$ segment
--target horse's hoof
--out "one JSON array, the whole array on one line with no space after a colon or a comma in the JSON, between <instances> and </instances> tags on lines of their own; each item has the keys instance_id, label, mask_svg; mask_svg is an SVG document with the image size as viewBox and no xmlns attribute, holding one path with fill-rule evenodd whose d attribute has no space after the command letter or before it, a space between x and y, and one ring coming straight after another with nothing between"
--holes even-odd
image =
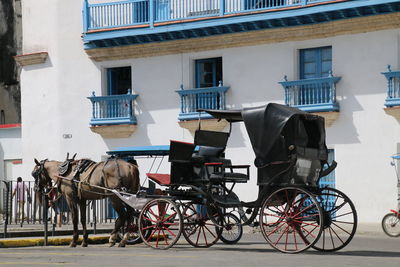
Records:
<instances>
[{"instance_id":1,"label":"horse's hoof","mask_svg":"<svg viewBox=\"0 0 400 267\"><path fill-rule=\"evenodd\" d=\"M119 243L118 247L125 247L126 246L125 243Z\"/></svg>"},{"instance_id":2,"label":"horse's hoof","mask_svg":"<svg viewBox=\"0 0 400 267\"><path fill-rule=\"evenodd\" d=\"M69 246L69 247L73 248L71 247L76 247L76 244L75 243L71 243Z\"/></svg>"},{"instance_id":3,"label":"horse's hoof","mask_svg":"<svg viewBox=\"0 0 400 267\"><path fill-rule=\"evenodd\" d=\"M116 246L115 245L116 243L115 242L111 242L109 246L110 247Z\"/></svg>"},{"instance_id":4,"label":"horse's hoof","mask_svg":"<svg viewBox=\"0 0 400 267\"><path fill-rule=\"evenodd\" d=\"M82 243L82 245L80 246L84 247L88 247L88 244L86 243Z\"/></svg>"}]
</instances>

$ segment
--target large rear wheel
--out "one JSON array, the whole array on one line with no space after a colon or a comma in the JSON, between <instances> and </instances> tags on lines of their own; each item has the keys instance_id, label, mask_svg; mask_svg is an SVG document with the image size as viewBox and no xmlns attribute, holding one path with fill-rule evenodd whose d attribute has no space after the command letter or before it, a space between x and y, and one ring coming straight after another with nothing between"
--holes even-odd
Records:
<instances>
[{"instance_id":1,"label":"large rear wheel","mask_svg":"<svg viewBox=\"0 0 400 267\"><path fill-rule=\"evenodd\" d=\"M182 231L182 226L183 222L181 214L175 203L168 199L154 199L146 204L140 214L139 219L139 230L140 236L146 245L156 249L167 249L173 246L178 241Z\"/></svg>"},{"instance_id":2,"label":"large rear wheel","mask_svg":"<svg viewBox=\"0 0 400 267\"><path fill-rule=\"evenodd\" d=\"M323 219L322 210L318 202L311 193L304 189L293 187L286 187L275 191L262 203L260 214L260 225L263 236L272 247L284 253L297 253L307 249L316 243L322 231Z\"/></svg>"},{"instance_id":3,"label":"large rear wheel","mask_svg":"<svg viewBox=\"0 0 400 267\"><path fill-rule=\"evenodd\" d=\"M357 223L357 215L355 207L351 200L342 192L333 188L326 187L322 189L316 197L323 211L324 217L324 224L323 231L320 238L313 246L314 249L321 251L333 252L341 249L348 245L356 233Z\"/></svg>"}]
</instances>

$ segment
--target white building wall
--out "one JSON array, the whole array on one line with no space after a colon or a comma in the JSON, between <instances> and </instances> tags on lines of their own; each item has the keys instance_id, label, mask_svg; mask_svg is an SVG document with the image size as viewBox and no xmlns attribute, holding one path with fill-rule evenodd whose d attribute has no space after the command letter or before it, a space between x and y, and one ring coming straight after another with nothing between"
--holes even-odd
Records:
<instances>
[{"instance_id":1,"label":"white building wall","mask_svg":"<svg viewBox=\"0 0 400 267\"><path fill-rule=\"evenodd\" d=\"M88 157L98 161L108 151L121 146L135 146L168 144L169 139L192 140L192 135L177 124L179 109L179 98L175 92L182 83L186 89L194 86L194 59L223 56L224 85L231 86L227 96L228 108L237 108L261 105L270 102L283 103L283 88L278 84L286 74L289 80L298 79L298 49L332 45L334 75L343 77L337 85L337 94L341 109L339 118L327 131L327 141L329 148L334 148L338 167L336 171L337 188L343 190L355 202L361 222L379 222L387 210L396 206L396 180L389 156L396 152L400 126L398 121L384 112L383 105L386 95L386 81L382 73L390 63L395 70L399 65L399 30L390 30L304 41L280 43L156 57L106 62L92 62L84 52L81 38L82 24L81 14L82 0L68 1L32 0L23 2L24 32L24 52L49 51L49 59L45 64L25 67L21 76L22 84L23 166L26 177L33 169L33 158L63 160L67 152L78 153L78 157ZM139 95L137 102L138 129L131 137L122 139L104 139L90 131L91 104L87 98L93 90L100 96L105 84L104 69L109 67L132 66L133 91ZM244 125L235 125L226 155L234 162L240 164L253 163L254 157ZM256 189L256 169L252 167L252 182L238 187L239 195L245 200L254 199ZM148 170L143 162L140 166L142 174ZM72 134L72 139L64 139L62 134ZM161 171L168 172L167 162Z\"/></svg>"}]
</instances>

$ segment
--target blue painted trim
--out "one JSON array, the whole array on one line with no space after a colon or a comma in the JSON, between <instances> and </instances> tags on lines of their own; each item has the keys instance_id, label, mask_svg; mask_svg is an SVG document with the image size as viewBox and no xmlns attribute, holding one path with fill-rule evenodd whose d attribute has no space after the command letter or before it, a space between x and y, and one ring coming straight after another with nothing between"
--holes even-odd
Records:
<instances>
[{"instance_id":1,"label":"blue painted trim","mask_svg":"<svg viewBox=\"0 0 400 267\"><path fill-rule=\"evenodd\" d=\"M218 92L225 93L231 87L227 86L219 86L215 87L212 87L198 88L179 90L174 91L177 92L180 96L184 95L188 95L198 93L207 93Z\"/></svg>"},{"instance_id":2,"label":"blue painted trim","mask_svg":"<svg viewBox=\"0 0 400 267\"><path fill-rule=\"evenodd\" d=\"M116 118L98 119L93 119L93 117L90 121L90 125L94 126L105 125L116 125L127 124L131 124L136 125L137 123L136 117L134 116L130 117L124 118Z\"/></svg>"},{"instance_id":3,"label":"blue painted trim","mask_svg":"<svg viewBox=\"0 0 400 267\"><path fill-rule=\"evenodd\" d=\"M293 106L300 109L306 112L329 112L336 111L336 112L340 110L339 103L335 102L336 103L319 104L305 105L301 105Z\"/></svg>"},{"instance_id":4,"label":"blue painted trim","mask_svg":"<svg viewBox=\"0 0 400 267\"><path fill-rule=\"evenodd\" d=\"M188 113L180 113L178 117L179 120L182 121L192 120L205 119L210 119L214 118L210 115L206 113L202 112L201 111L199 115L199 112L192 112Z\"/></svg>"},{"instance_id":5,"label":"blue painted trim","mask_svg":"<svg viewBox=\"0 0 400 267\"><path fill-rule=\"evenodd\" d=\"M108 154L111 155L117 155L138 156L164 156L169 155L170 147L169 145L154 145L152 146L141 146L123 147L119 147L113 150L105 152ZM196 146L194 150L194 151L198 151L200 147Z\"/></svg>"},{"instance_id":6,"label":"blue painted trim","mask_svg":"<svg viewBox=\"0 0 400 267\"><path fill-rule=\"evenodd\" d=\"M83 38L86 49L99 47L116 46L115 42L107 42L108 39L114 39L123 38L124 45L130 44L172 40L186 38L201 37L205 36L235 32L242 32L260 29L312 24L335 20L372 15L381 12L385 13L398 12L398 1L388 0L360 0L335 3L329 3L321 2L316 6L307 6L304 8L255 14L244 14L240 16L230 17L220 17L216 19L208 19L200 21L187 22L180 20L175 24L170 24L162 26L156 26L152 28L147 27L138 29L115 30L102 32L88 33L84 34ZM382 11L378 8L374 8L373 14L368 14L364 15L364 12L356 11L351 9L361 9L365 7L382 5L391 4L396 6L391 7L389 11ZM261 22L263 22L262 25L255 29L249 28L247 24ZM199 36L193 35L193 31L207 28L212 29L208 31L202 31ZM305 18L308 16L316 16L309 22L302 21L301 17ZM356 14L347 16L342 14L346 9L351 11ZM128 39L135 36L144 36L140 42L135 41L135 38ZM169 32L165 37L161 34ZM275 21L272 26L269 21ZM101 40L105 42L94 43ZM330 16L328 12L333 12Z\"/></svg>"},{"instance_id":7,"label":"blue painted trim","mask_svg":"<svg viewBox=\"0 0 400 267\"><path fill-rule=\"evenodd\" d=\"M387 107L389 107L400 106L400 98L388 98L385 100L385 104L383 104Z\"/></svg>"}]
</instances>

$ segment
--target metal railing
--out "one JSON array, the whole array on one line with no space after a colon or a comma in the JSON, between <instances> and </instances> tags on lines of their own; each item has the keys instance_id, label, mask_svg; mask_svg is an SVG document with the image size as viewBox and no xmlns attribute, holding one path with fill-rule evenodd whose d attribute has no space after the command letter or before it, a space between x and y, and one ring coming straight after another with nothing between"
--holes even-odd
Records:
<instances>
[{"instance_id":1,"label":"metal railing","mask_svg":"<svg viewBox=\"0 0 400 267\"><path fill-rule=\"evenodd\" d=\"M283 82L279 82L283 87L285 91L285 104L291 106L296 107L308 112L338 111L340 107L336 101L336 84L342 77L333 77L331 72L329 77L319 78L315 78L293 81L287 81L286 75Z\"/></svg>"},{"instance_id":2,"label":"metal railing","mask_svg":"<svg viewBox=\"0 0 400 267\"><path fill-rule=\"evenodd\" d=\"M96 96L94 91L88 99L92 102L92 117L90 121L91 125L104 125L127 124L136 124L137 122L136 117L134 113L133 102L138 96L137 94L133 94L129 88L128 94L124 95Z\"/></svg>"},{"instance_id":3,"label":"metal railing","mask_svg":"<svg viewBox=\"0 0 400 267\"><path fill-rule=\"evenodd\" d=\"M199 109L217 109L222 110L226 109L226 92L230 87L223 86L221 82L219 87L196 88L184 90L182 85L181 89L176 91L180 97L180 113L178 119L181 120L194 120L199 118L211 118L211 115L201 112L200 114L196 111Z\"/></svg>"},{"instance_id":4,"label":"metal railing","mask_svg":"<svg viewBox=\"0 0 400 267\"><path fill-rule=\"evenodd\" d=\"M387 81L387 97L385 101L385 106L387 107L400 106L400 71L392 71L390 65L388 65L388 70L389 71L381 73L386 77Z\"/></svg>"},{"instance_id":5,"label":"metal railing","mask_svg":"<svg viewBox=\"0 0 400 267\"><path fill-rule=\"evenodd\" d=\"M72 217L64 197L57 199L54 206L43 202L43 195L35 190L34 182L30 181L25 181L18 183L15 181L1 181L0 194L0 209L1 219L0 224L2 224L3 232L0 237L7 237L7 229L16 226L21 227L35 224L44 225L45 223L53 225L54 228L59 222L57 217L60 216L62 225L72 225ZM87 224L93 225L95 230L97 224L102 224L113 223L117 216L116 211L112 208L110 199L102 199L88 202L87 203ZM47 209L47 218L43 219L44 209Z\"/></svg>"},{"instance_id":6,"label":"metal railing","mask_svg":"<svg viewBox=\"0 0 400 267\"><path fill-rule=\"evenodd\" d=\"M84 0L83 9L83 31L95 30L136 25L139 24L148 24L153 27L154 23L161 22L188 20L195 18L202 17L224 16L226 15L246 13L256 11L296 6L305 6L319 2L330 2L333 0L131 0L102 3L91 3L87 0Z\"/></svg>"}]
</instances>

